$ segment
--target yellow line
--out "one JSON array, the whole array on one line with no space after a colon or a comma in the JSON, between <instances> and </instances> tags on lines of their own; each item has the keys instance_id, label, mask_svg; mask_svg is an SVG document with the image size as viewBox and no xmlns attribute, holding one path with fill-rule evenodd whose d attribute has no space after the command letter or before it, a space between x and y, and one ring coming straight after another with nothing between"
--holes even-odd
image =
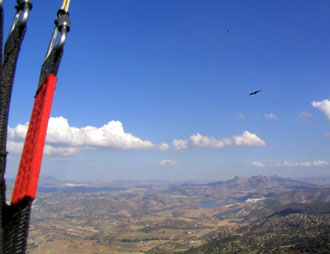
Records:
<instances>
[{"instance_id":1,"label":"yellow line","mask_svg":"<svg viewBox=\"0 0 330 254\"><path fill-rule=\"evenodd\" d=\"M61 8L63 10L66 12L68 12L70 3L71 0L63 0L63 2Z\"/></svg>"}]
</instances>

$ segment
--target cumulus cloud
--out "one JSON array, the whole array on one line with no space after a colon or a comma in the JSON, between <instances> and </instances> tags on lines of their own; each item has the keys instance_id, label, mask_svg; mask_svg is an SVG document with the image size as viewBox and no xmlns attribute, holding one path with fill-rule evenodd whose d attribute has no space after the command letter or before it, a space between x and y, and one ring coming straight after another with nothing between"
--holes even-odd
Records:
<instances>
[{"instance_id":1,"label":"cumulus cloud","mask_svg":"<svg viewBox=\"0 0 330 254\"><path fill-rule=\"evenodd\" d=\"M265 167L266 165L260 162L252 162L251 165L257 167Z\"/></svg>"},{"instance_id":2,"label":"cumulus cloud","mask_svg":"<svg viewBox=\"0 0 330 254\"><path fill-rule=\"evenodd\" d=\"M224 138L219 140L212 137L202 136L201 134L197 133L189 137L193 145L198 147L205 148L221 148L231 146L264 146L266 145L265 141L264 141L255 134L248 131L243 131L242 135L238 135L228 138Z\"/></svg>"},{"instance_id":3,"label":"cumulus cloud","mask_svg":"<svg viewBox=\"0 0 330 254\"><path fill-rule=\"evenodd\" d=\"M271 120L276 120L278 117L273 113L267 113L263 115L265 116L264 117Z\"/></svg>"},{"instance_id":4,"label":"cumulus cloud","mask_svg":"<svg viewBox=\"0 0 330 254\"><path fill-rule=\"evenodd\" d=\"M312 106L318 109L324 113L326 117L330 120L330 100L324 99L326 100L320 101L316 101L312 102Z\"/></svg>"},{"instance_id":5,"label":"cumulus cloud","mask_svg":"<svg viewBox=\"0 0 330 254\"><path fill-rule=\"evenodd\" d=\"M78 152L78 149L74 147L56 147L49 145L46 144L44 148L44 154L53 156L57 156L61 157L62 156L66 157L71 156ZM8 141L7 144L7 149L9 153L18 153L18 154L22 152L24 143L22 142L24 141Z\"/></svg>"},{"instance_id":6,"label":"cumulus cloud","mask_svg":"<svg viewBox=\"0 0 330 254\"><path fill-rule=\"evenodd\" d=\"M158 145L153 144L151 141L138 138L129 133L125 132L123 125L120 121L111 121L100 127L87 126L79 128L72 126L70 126L68 120L63 117L50 117L47 133L46 144L44 152L49 155L57 154L70 155L76 153L79 148L88 149L118 149L122 150L141 149L149 149L164 151L169 150L169 145L165 143ZM24 124L25 125L19 124L14 128L8 127L8 145L11 150L15 152L19 149L21 151L22 142L24 141L28 127L28 123Z\"/></svg>"},{"instance_id":7,"label":"cumulus cloud","mask_svg":"<svg viewBox=\"0 0 330 254\"><path fill-rule=\"evenodd\" d=\"M320 160L312 162L313 166L329 166L330 164L330 162Z\"/></svg>"},{"instance_id":8,"label":"cumulus cloud","mask_svg":"<svg viewBox=\"0 0 330 254\"><path fill-rule=\"evenodd\" d=\"M72 147L54 147L50 145L45 145L44 150L44 154L54 156L61 156L68 157L73 155L77 153L78 152L78 148Z\"/></svg>"},{"instance_id":9,"label":"cumulus cloud","mask_svg":"<svg viewBox=\"0 0 330 254\"><path fill-rule=\"evenodd\" d=\"M166 143L162 143L156 148L161 151L165 151L169 150L170 146Z\"/></svg>"},{"instance_id":10,"label":"cumulus cloud","mask_svg":"<svg viewBox=\"0 0 330 254\"><path fill-rule=\"evenodd\" d=\"M23 142L21 141L22 142L12 141L7 141L7 151L10 153L21 153L23 148Z\"/></svg>"},{"instance_id":11,"label":"cumulus cloud","mask_svg":"<svg viewBox=\"0 0 330 254\"><path fill-rule=\"evenodd\" d=\"M80 128L70 126L67 119L60 117L55 118L51 118L49 122L49 127L47 131L47 142L51 144L62 144L71 146L75 146L97 148L110 148L126 150L129 149L153 149L157 147L150 141L146 140L141 140L140 138L136 137L131 134L124 131L123 124L119 121L111 121L104 125L98 128L92 126L88 126Z\"/></svg>"},{"instance_id":12,"label":"cumulus cloud","mask_svg":"<svg viewBox=\"0 0 330 254\"><path fill-rule=\"evenodd\" d=\"M161 161L157 164L161 167L171 167L178 166L178 163L176 161L170 160L163 160Z\"/></svg>"},{"instance_id":13,"label":"cumulus cloud","mask_svg":"<svg viewBox=\"0 0 330 254\"><path fill-rule=\"evenodd\" d=\"M173 148L176 150L184 150L188 149L188 141L184 140L174 139L173 142Z\"/></svg>"},{"instance_id":14,"label":"cumulus cloud","mask_svg":"<svg viewBox=\"0 0 330 254\"><path fill-rule=\"evenodd\" d=\"M316 160L318 161L306 162L291 162L285 161L281 163L272 164L268 164L268 165L258 162L252 162L251 165L258 167L317 167L326 166L330 166L330 162L329 162L322 160Z\"/></svg>"},{"instance_id":15,"label":"cumulus cloud","mask_svg":"<svg viewBox=\"0 0 330 254\"><path fill-rule=\"evenodd\" d=\"M241 135L237 135L227 138L217 139L213 137L204 136L198 133L191 135L189 140L179 139L173 139L171 148L167 143L155 144L148 140L144 140L133 135L125 131L123 125L120 121L111 121L100 127L89 126L81 127L75 127L70 125L67 119L63 117L50 117L48 127L44 154L56 157L62 156L67 158L77 153L81 150L103 150L107 149L128 150L150 150L167 151L171 149L173 151L190 149L193 146L204 148L219 148L233 146L266 146L265 142L255 134L245 130ZM28 122L24 124L19 124L15 127L8 127L8 142L7 148L9 152L21 153L28 126Z\"/></svg>"}]
</instances>

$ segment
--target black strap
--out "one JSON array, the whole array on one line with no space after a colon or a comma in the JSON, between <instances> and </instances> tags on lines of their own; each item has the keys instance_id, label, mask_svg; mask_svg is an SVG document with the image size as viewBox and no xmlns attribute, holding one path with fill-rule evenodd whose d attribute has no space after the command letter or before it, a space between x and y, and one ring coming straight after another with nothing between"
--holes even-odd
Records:
<instances>
[{"instance_id":1,"label":"black strap","mask_svg":"<svg viewBox=\"0 0 330 254\"><path fill-rule=\"evenodd\" d=\"M40 74L39 83L38 88L44 82L47 76L51 74L55 76L57 76L57 74L61 60L63 53L63 47L55 46L52 50L47 58L44 62L42 66Z\"/></svg>"},{"instance_id":2,"label":"black strap","mask_svg":"<svg viewBox=\"0 0 330 254\"><path fill-rule=\"evenodd\" d=\"M0 176L3 183L4 183L4 177L6 161L6 150L7 130L10 102L12 90L16 67L18 56L20 49L22 41L23 41L26 29L26 24L18 24L15 28L10 34L5 44L4 59L2 66L1 80L0 87L0 151ZM4 200L5 194L5 189L1 191L2 200Z\"/></svg>"},{"instance_id":3,"label":"black strap","mask_svg":"<svg viewBox=\"0 0 330 254\"><path fill-rule=\"evenodd\" d=\"M3 223L4 229L4 251L0 254L25 254L26 252L28 231L29 225L29 221L31 212L32 200L28 198L24 199L17 204L8 206L6 204L4 211L4 217L5 219Z\"/></svg>"},{"instance_id":4,"label":"black strap","mask_svg":"<svg viewBox=\"0 0 330 254\"><path fill-rule=\"evenodd\" d=\"M8 216L9 212L12 208L6 204L6 200L5 196L6 190L4 177L6 165L6 157L7 153L6 149L7 131L8 119L11 95L15 73L17 61L20 49L26 30L26 24L18 24L10 34L5 44L4 57L1 67L0 78L0 193L1 198L0 211L1 220L0 225L0 253L21 253L19 252L8 252L11 243L8 239L8 233L11 233L10 226L5 226L6 223L16 223L17 219L14 215L13 217ZM2 51L2 41L3 33L2 31L3 9L1 5L1 53ZM27 211L31 209L28 207L21 208L22 211ZM22 224L20 222L16 225ZM26 216L21 217L25 218Z\"/></svg>"},{"instance_id":5,"label":"black strap","mask_svg":"<svg viewBox=\"0 0 330 254\"><path fill-rule=\"evenodd\" d=\"M3 253L4 248L3 243L4 245L3 238L3 231L4 233L3 226L3 206L4 208L6 202L5 199L5 183L4 176L6 160L6 151L4 146L0 142L0 253ZM0 5L0 63L3 63L2 62L2 58L3 32L3 7L4 6ZM0 64L0 84L2 84L2 65ZM0 108L2 99L0 97ZM2 117L0 113L0 117L2 120ZM0 90L0 95L1 93L1 88ZM0 132L2 132L1 129Z\"/></svg>"},{"instance_id":6,"label":"black strap","mask_svg":"<svg viewBox=\"0 0 330 254\"><path fill-rule=\"evenodd\" d=\"M9 110L11 95L15 73L17 61L21 45L24 38L25 33L26 29L26 24L18 24L15 28L10 34L7 40L5 45L4 58L2 66L2 77L0 91L0 98L1 102L0 107L0 141L2 142L1 147L5 146L6 142L7 132L8 118Z\"/></svg>"}]
</instances>

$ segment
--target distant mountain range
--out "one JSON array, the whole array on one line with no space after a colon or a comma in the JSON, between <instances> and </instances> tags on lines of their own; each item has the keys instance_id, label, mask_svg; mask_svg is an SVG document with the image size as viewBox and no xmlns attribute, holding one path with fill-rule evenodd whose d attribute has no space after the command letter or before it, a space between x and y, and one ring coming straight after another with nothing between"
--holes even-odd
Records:
<instances>
[{"instance_id":1,"label":"distant mountain range","mask_svg":"<svg viewBox=\"0 0 330 254\"><path fill-rule=\"evenodd\" d=\"M168 194L174 194L185 195L195 198L204 204L219 204L241 202L248 199L255 198L272 197L284 192L295 190L303 190L321 187L318 184L303 181L280 177L275 175L271 176L263 176L259 175L247 178L235 176L235 178L225 181L221 181L210 183L206 183L200 184L151 180L137 181L115 181L108 183L79 182L77 181L66 181L47 176L41 176L39 181L38 192L82 192L115 191L133 188L142 188L157 192L162 192ZM7 180L7 188L10 192L13 186L14 180Z\"/></svg>"},{"instance_id":2,"label":"distant mountain range","mask_svg":"<svg viewBox=\"0 0 330 254\"><path fill-rule=\"evenodd\" d=\"M306 189L316 187L317 185L298 180L296 180L289 178L285 178L274 175L272 176L264 176L260 175L247 178L236 176L235 178L222 182L217 182L206 185L220 188L223 187L238 191L243 191L250 190L254 189L265 190L269 191L270 189L276 191L276 190L291 189Z\"/></svg>"},{"instance_id":3,"label":"distant mountain range","mask_svg":"<svg viewBox=\"0 0 330 254\"><path fill-rule=\"evenodd\" d=\"M203 201L203 203L213 203L218 202L219 204L241 202L253 198L260 198L276 196L281 193L296 190L310 189L319 187L321 187L315 184L293 179L276 176L259 176L261 175L248 178L238 177L225 181L205 184L189 184L172 186L168 188L167 192L180 194L189 196L193 196Z\"/></svg>"}]
</instances>

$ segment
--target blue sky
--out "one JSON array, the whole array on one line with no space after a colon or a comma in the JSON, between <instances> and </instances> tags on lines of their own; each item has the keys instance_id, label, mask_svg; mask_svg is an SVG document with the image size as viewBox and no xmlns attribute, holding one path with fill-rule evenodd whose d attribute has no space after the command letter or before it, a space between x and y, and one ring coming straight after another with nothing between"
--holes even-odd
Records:
<instances>
[{"instance_id":1,"label":"blue sky","mask_svg":"<svg viewBox=\"0 0 330 254\"><path fill-rule=\"evenodd\" d=\"M70 7L72 24L59 72L41 174L54 176L62 179L111 181L117 179L220 180L238 175L275 174L282 176L299 177L330 175L330 17L330 1L255 1L233 0L223 1L175 0L159 1L134 0L85 2L73 0ZM54 27L53 20L62 1L34 1L27 32L18 61L10 114L7 177L14 177L17 170L24 133L30 116L41 65ZM8 32L14 12L12 1L5 1L5 37ZM260 94L248 96L251 91L262 89Z\"/></svg>"}]
</instances>

